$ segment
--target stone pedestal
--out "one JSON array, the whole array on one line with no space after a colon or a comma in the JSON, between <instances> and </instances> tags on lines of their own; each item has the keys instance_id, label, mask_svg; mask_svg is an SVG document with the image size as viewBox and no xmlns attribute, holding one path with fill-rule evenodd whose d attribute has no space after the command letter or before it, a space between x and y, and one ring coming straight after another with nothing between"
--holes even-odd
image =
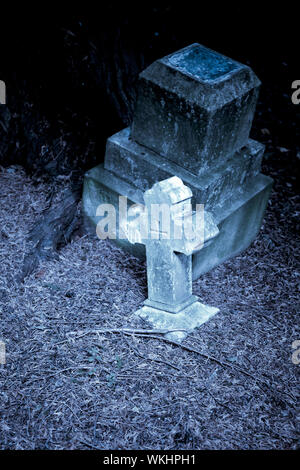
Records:
<instances>
[{"instance_id":1,"label":"stone pedestal","mask_svg":"<svg viewBox=\"0 0 300 470\"><path fill-rule=\"evenodd\" d=\"M148 322L155 328L165 330L179 330L165 334L166 338L181 342L187 335L191 331L199 327L206 322L217 313L220 312L218 308L205 305L195 300L196 301L179 312L175 314L159 309L154 308L150 306L145 305L140 309L135 312L139 317Z\"/></svg>"},{"instance_id":2,"label":"stone pedestal","mask_svg":"<svg viewBox=\"0 0 300 470\"><path fill-rule=\"evenodd\" d=\"M96 216L96 209L100 203L113 203L118 211L118 195L128 196L128 204L143 203L143 192L148 189L156 182L176 175L193 191L193 203L203 204L212 213L220 231L220 235L208 246L193 255L193 279L248 247L259 231L272 185L272 179L259 173L265 146L249 138L260 82L250 68L198 44L194 44L157 61L140 74L138 98L132 126L121 131L108 139L104 164L90 170L85 174L83 201L86 226L94 229L99 220ZM117 238L116 243L138 256L145 256L145 246L132 244Z\"/></svg>"}]
</instances>

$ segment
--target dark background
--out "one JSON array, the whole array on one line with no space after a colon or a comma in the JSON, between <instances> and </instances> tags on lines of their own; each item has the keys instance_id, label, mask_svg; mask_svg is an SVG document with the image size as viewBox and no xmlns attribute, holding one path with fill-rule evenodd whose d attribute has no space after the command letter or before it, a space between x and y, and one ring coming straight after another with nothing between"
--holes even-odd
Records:
<instances>
[{"instance_id":1,"label":"dark background","mask_svg":"<svg viewBox=\"0 0 300 470\"><path fill-rule=\"evenodd\" d=\"M126 5L113 2L109 6L78 13L70 5L67 14L54 4L21 11L19 7L1 17L0 46L0 77L7 85L7 107L1 107L0 116L0 164L6 166L15 163L25 166L28 171L51 176L78 170L79 176L86 169L103 160L106 138L130 123L134 106L137 76L140 71L156 59L194 42L199 42L228 56L251 66L263 83L251 137L267 144L266 157L273 155L272 162L277 168L288 167L294 172L298 160L295 156L299 150L299 107L291 103L291 83L300 77L297 67L297 12L288 6L272 7L264 10L250 3L245 7L214 3L205 7L199 2L167 5L143 3Z\"/></svg>"}]
</instances>

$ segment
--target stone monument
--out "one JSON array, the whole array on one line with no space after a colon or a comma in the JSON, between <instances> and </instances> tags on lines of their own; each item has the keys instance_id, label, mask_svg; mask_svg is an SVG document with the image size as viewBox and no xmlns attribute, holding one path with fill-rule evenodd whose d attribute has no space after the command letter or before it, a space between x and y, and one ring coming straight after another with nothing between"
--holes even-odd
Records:
<instances>
[{"instance_id":1,"label":"stone monument","mask_svg":"<svg viewBox=\"0 0 300 470\"><path fill-rule=\"evenodd\" d=\"M146 245L148 296L143 307L135 313L147 321L155 328L181 330L168 333L168 337L179 340L183 339L187 333L202 324L219 311L218 308L210 307L199 302L197 297L192 294L192 254L206 246L218 235L219 231L210 213L204 211L201 218L193 209L191 202L192 194L191 190L183 184L182 180L176 176L157 183L144 193L146 216L140 214L131 221L126 220L121 226L130 242L138 242ZM155 213L152 208L156 209Z\"/></svg>"},{"instance_id":2,"label":"stone monument","mask_svg":"<svg viewBox=\"0 0 300 470\"><path fill-rule=\"evenodd\" d=\"M213 242L193 254L193 279L248 247L259 231L272 185L272 179L260 173L264 146L249 138L260 82L249 67L226 57L199 44L194 44L156 61L140 74L138 96L132 125L109 138L107 143L104 163L88 171L85 176L83 198L83 208L87 226L95 228L99 220L95 212L101 203L111 203L118 209L118 196L127 196L129 204L143 203L143 193L157 182L177 175L193 192L193 203L204 204L206 210L211 212L220 232ZM138 256L145 256L145 244L131 244L117 235L116 243Z\"/></svg>"}]
</instances>

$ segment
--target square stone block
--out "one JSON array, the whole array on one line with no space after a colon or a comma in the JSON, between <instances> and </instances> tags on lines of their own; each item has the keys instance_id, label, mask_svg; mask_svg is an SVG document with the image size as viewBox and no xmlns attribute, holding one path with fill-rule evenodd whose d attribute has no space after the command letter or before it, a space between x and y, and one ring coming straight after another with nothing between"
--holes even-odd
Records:
<instances>
[{"instance_id":1,"label":"square stone block","mask_svg":"<svg viewBox=\"0 0 300 470\"><path fill-rule=\"evenodd\" d=\"M219 162L223 161L247 144L258 95L260 81L249 67L226 57L199 44L192 45L156 61L140 74L138 97L132 125L132 138L139 143L151 149L167 159L185 168L195 175L199 175Z\"/></svg>"},{"instance_id":2,"label":"square stone block","mask_svg":"<svg viewBox=\"0 0 300 470\"><path fill-rule=\"evenodd\" d=\"M260 172L262 158L265 146L249 138L246 146L235 152L233 156L226 161L222 161L214 168L202 173L198 176L161 156L136 142L131 138L130 129L127 128L108 138L107 142L104 167L115 174L143 191L151 187L155 182L166 179L174 175L180 177L187 186L191 188L193 195L193 203L205 204L205 208L209 210L222 203L227 199L232 197L235 192L240 190L247 181Z\"/></svg>"}]
</instances>

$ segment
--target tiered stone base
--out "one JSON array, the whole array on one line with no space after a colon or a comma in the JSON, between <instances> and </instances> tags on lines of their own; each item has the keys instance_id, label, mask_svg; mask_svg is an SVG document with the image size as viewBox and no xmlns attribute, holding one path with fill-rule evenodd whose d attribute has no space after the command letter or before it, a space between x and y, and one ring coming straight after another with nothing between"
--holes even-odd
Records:
<instances>
[{"instance_id":1,"label":"tiered stone base","mask_svg":"<svg viewBox=\"0 0 300 470\"><path fill-rule=\"evenodd\" d=\"M223 202L219 199L217 204L209 209L212 213L221 233L207 246L193 256L193 279L197 279L202 274L246 249L254 239L259 231L267 204L272 185L272 179L262 174L256 174L248 179L240 189L231 191L231 197L227 197ZM128 196L128 206L138 203L143 204L143 190L119 177L109 170L104 169L102 164L86 172L84 183L83 200L83 208L86 228L95 232L96 226L100 219L96 214L96 210L99 205L105 203L110 203L114 205L118 214L119 195ZM136 256L145 258L145 246L138 244L131 244L126 240L118 239L118 230L117 237L114 242ZM180 173L178 176L184 179ZM199 177L199 185L202 178ZM197 203L203 203L199 199Z\"/></svg>"}]
</instances>

